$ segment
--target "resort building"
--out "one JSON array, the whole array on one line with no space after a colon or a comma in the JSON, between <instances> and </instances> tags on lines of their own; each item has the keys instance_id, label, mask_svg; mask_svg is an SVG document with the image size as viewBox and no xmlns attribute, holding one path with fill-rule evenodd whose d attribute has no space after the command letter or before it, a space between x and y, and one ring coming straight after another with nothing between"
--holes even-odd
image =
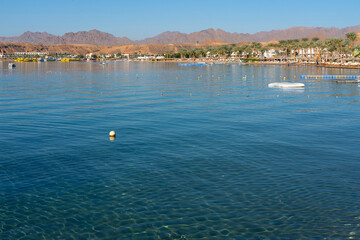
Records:
<instances>
[{"instance_id":1,"label":"resort building","mask_svg":"<svg viewBox=\"0 0 360 240\"><path fill-rule=\"evenodd\" d=\"M37 56L35 55L44 56L49 54L46 52L14 52L14 55L17 56Z\"/></svg>"},{"instance_id":2,"label":"resort building","mask_svg":"<svg viewBox=\"0 0 360 240\"><path fill-rule=\"evenodd\" d=\"M154 58L154 56L147 56L143 55L145 56L138 56L137 59L142 61L149 60Z\"/></svg>"},{"instance_id":3,"label":"resort building","mask_svg":"<svg viewBox=\"0 0 360 240\"><path fill-rule=\"evenodd\" d=\"M267 58L271 58L276 56L276 50L274 49L270 49L266 51L264 51L263 56L263 57Z\"/></svg>"}]
</instances>

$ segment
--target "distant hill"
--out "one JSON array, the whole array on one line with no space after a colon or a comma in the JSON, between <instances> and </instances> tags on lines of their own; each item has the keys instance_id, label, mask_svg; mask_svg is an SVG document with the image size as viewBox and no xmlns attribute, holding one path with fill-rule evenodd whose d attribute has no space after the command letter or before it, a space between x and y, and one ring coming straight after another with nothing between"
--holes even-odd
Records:
<instances>
[{"instance_id":1,"label":"distant hill","mask_svg":"<svg viewBox=\"0 0 360 240\"><path fill-rule=\"evenodd\" d=\"M62 36L58 36L43 32L26 32L19 36L15 37L0 37L0 42L35 43L39 43L47 45L64 44L86 44L110 46L134 44L184 44L202 42L209 40L215 40L228 43L250 42L254 41L263 42L282 40L294 39L307 37L311 38L316 36L322 39L329 38L344 38L347 32L360 32L360 25L344 28L306 27L294 27L280 30L264 31L253 34L241 33L232 33L219 29L212 29L212 28L188 34L175 31L170 31L164 32L156 36L137 41L133 41L126 37L117 37L111 34L103 32L97 30L73 32L66 33Z\"/></svg>"},{"instance_id":2,"label":"distant hill","mask_svg":"<svg viewBox=\"0 0 360 240\"><path fill-rule=\"evenodd\" d=\"M0 37L0 42L6 42L29 43L39 43L47 45L64 44L81 44L104 45L108 46L115 45L124 45L133 43L134 42L125 37L115 37L114 35L96 30L92 30L90 31L81 31L74 33L70 32L66 33L62 36L58 36L54 35L44 32L30 32L28 31L19 36L15 37Z\"/></svg>"}]
</instances>

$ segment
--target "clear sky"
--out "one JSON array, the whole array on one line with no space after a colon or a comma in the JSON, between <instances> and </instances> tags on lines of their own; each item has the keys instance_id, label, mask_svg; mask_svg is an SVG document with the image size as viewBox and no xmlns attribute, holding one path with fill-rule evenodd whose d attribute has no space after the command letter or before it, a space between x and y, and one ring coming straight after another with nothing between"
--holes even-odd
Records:
<instances>
[{"instance_id":1,"label":"clear sky","mask_svg":"<svg viewBox=\"0 0 360 240\"><path fill-rule=\"evenodd\" d=\"M133 40L137 40L154 36L165 31L178 31L186 33L203 30L209 28L220 28L226 31L242 33L251 33L287 28L295 26L343 27L359 25L358 13L360 9L360 0L249 0L180 0L117 0L62 0L58 1L48 0L0 0L0 36L17 36L26 31L41 32L46 32L57 35L61 35L67 32L73 32L96 29L107 32L119 37L126 36Z\"/></svg>"}]
</instances>

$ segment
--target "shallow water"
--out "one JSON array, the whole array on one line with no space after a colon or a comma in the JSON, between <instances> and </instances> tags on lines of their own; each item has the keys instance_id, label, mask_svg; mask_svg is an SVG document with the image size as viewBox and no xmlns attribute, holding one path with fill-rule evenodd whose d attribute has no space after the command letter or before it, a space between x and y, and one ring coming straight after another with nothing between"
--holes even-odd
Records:
<instances>
[{"instance_id":1,"label":"shallow water","mask_svg":"<svg viewBox=\"0 0 360 240\"><path fill-rule=\"evenodd\" d=\"M267 87L267 83L280 81L285 77L290 81L299 81L300 74L358 74L358 70L332 69L298 66L180 66L176 64L131 63L119 62L103 66L95 63L18 63L16 69L9 70L3 62L0 71L0 239L200 239L309 239L358 239L360 235L360 87L356 84L339 84L331 80L301 80L307 86L302 90L271 89ZM111 129L117 132L117 138L112 142L107 135Z\"/></svg>"}]
</instances>

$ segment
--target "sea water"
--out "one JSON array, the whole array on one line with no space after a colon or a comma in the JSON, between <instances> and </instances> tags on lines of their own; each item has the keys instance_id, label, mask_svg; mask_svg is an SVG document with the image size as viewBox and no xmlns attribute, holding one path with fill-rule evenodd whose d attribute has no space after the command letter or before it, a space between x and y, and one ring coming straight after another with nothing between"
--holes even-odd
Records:
<instances>
[{"instance_id":1,"label":"sea water","mask_svg":"<svg viewBox=\"0 0 360 240\"><path fill-rule=\"evenodd\" d=\"M360 86L356 84L340 84L332 80L299 79L302 74L358 74L358 70L321 68L301 66L222 65L204 66L180 66L175 63L148 63L116 62L103 65L92 63L18 63L16 69L8 69L4 61L0 67L0 239L268 239L359 239L360 233ZM285 76L288 81L305 83L305 89L268 89L269 82L282 82ZM116 139L109 139L109 130L117 131Z\"/></svg>"}]
</instances>

